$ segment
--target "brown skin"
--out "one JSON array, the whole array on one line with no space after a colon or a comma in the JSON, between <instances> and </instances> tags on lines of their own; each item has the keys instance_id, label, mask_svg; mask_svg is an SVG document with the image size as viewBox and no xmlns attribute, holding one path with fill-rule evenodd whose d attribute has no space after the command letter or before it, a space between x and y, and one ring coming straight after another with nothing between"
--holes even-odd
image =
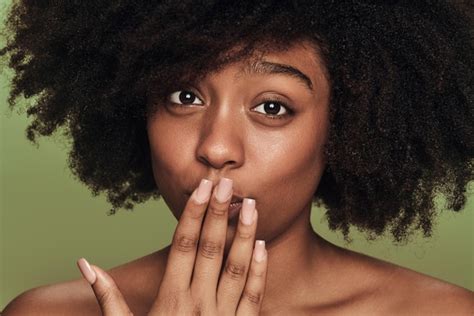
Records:
<instances>
[{"instance_id":1,"label":"brown skin","mask_svg":"<svg viewBox=\"0 0 474 316\"><path fill-rule=\"evenodd\" d=\"M234 180L234 195L255 198L261 224L258 229L257 237L275 245L291 238L296 245L303 246L308 238L309 216L312 196L316 189L324 168L323 146L325 142L328 122L328 82L324 79L321 68L314 57L314 52L307 47L265 57L266 61L290 65L304 72L312 79L314 87L312 91L297 79L288 75L247 75L242 73L244 63L230 65L218 73L209 75L196 88L205 105L189 105L186 109L162 106L148 119L148 132L151 148L154 173L157 185L175 217L179 217L190 192L196 187L201 178L211 179L216 183L219 178L226 177ZM293 106L295 114L284 119L272 119L264 116L263 106L258 107L267 98L276 98ZM228 247L235 232L235 225L230 225L227 236Z\"/></svg>"},{"instance_id":2,"label":"brown skin","mask_svg":"<svg viewBox=\"0 0 474 316\"><path fill-rule=\"evenodd\" d=\"M186 108L160 107L147 121L155 178L159 189L174 215L179 219L190 194L202 178L212 179L215 184L220 177L234 179L234 194L255 199L258 216L256 238L266 240L268 253L268 274L261 315L348 315L370 314L469 315L474 311L474 296L471 291L395 265L332 245L313 231L310 222L311 201L325 166L322 150L327 137L329 96L329 87L322 65L309 45L301 44L282 52L263 55L266 61L290 65L310 77L313 88L309 90L302 81L285 74L246 74L242 71L247 64L243 62L230 65L219 71L209 75L193 88L204 103ZM100 315L100 308L90 287L83 279L31 290L18 297L5 309L5 315L43 314ZM117 284L134 315L145 315L153 303L164 273L170 248L168 247L150 255L108 271ZM294 115L282 120L265 117L262 104L264 95L272 96L293 106ZM229 221L225 250L227 254L235 233L236 221Z\"/></svg>"},{"instance_id":3,"label":"brown skin","mask_svg":"<svg viewBox=\"0 0 474 316\"><path fill-rule=\"evenodd\" d=\"M257 233L257 239L265 239L279 259L290 258L286 248L297 249L306 245L311 235L309 219L312 196L316 189L325 166L322 150L327 136L329 86L311 48L302 48L264 57L265 60L293 66L309 76L315 86L311 92L301 81L288 75L246 75L242 73L243 63L231 65L219 72L208 76L196 87L205 105L188 105L185 109L162 105L148 120L148 128L155 180L159 189L175 217L179 217L190 192L197 186L202 177L209 179L216 183L221 176L234 180L234 194L255 199L259 215L260 224ZM262 104L266 98L276 98L293 106L295 114L282 119L273 119L265 117ZM227 249L235 233L235 222L231 222L227 234ZM280 248L279 244L286 244L288 239L295 243L289 247ZM295 271L299 270L300 266L295 266Z\"/></svg>"}]
</instances>

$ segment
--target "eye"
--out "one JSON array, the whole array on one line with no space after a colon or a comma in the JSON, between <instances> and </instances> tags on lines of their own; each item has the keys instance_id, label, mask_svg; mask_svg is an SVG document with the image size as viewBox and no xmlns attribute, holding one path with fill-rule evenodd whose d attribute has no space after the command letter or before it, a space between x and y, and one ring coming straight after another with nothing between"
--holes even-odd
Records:
<instances>
[{"instance_id":1,"label":"eye","mask_svg":"<svg viewBox=\"0 0 474 316\"><path fill-rule=\"evenodd\" d=\"M270 118L274 119L278 119L283 118L292 113L291 112L291 111L286 105L279 101L273 101L269 100L262 103L255 107L254 109L258 109L261 111L253 110L255 111L266 115Z\"/></svg>"},{"instance_id":2,"label":"eye","mask_svg":"<svg viewBox=\"0 0 474 316\"><path fill-rule=\"evenodd\" d=\"M203 101L198 98L194 92L187 90L180 90L172 93L169 97L169 101L175 104L181 105L198 104L203 104Z\"/></svg>"}]
</instances>

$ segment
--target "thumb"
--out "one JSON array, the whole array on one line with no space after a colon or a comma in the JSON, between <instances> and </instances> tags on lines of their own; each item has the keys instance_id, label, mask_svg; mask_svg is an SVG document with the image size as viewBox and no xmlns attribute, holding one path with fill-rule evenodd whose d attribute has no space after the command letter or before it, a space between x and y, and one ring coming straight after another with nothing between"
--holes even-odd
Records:
<instances>
[{"instance_id":1,"label":"thumb","mask_svg":"<svg viewBox=\"0 0 474 316\"><path fill-rule=\"evenodd\" d=\"M91 285L100 307L104 316L119 316L126 315L128 316L133 315L130 310L122 294L111 276L107 274L104 270L94 265L90 265L85 258L81 258L76 262L83 276Z\"/></svg>"}]
</instances>

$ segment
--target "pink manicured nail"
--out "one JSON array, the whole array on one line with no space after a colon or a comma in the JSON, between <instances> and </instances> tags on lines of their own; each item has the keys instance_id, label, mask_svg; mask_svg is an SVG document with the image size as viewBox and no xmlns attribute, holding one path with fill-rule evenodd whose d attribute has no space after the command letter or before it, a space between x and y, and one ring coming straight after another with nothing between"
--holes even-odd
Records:
<instances>
[{"instance_id":1,"label":"pink manicured nail","mask_svg":"<svg viewBox=\"0 0 474 316\"><path fill-rule=\"evenodd\" d=\"M265 242L264 240L256 240L255 244L254 255L255 261L260 262L262 262L265 258L266 257Z\"/></svg>"},{"instance_id":2,"label":"pink manicured nail","mask_svg":"<svg viewBox=\"0 0 474 316\"><path fill-rule=\"evenodd\" d=\"M206 179L202 179L196 193L196 200L198 203L202 203L206 202L209 198L212 190L212 181Z\"/></svg>"},{"instance_id":3,"label":"pink manicured nail","mask_svg":"<svg viewBox=\"0 0 474 316\"><path fill-rule=\"evenodd\" d=\"M83 276L91 285L95 283L96 279L96 275L95 273L90 266L86 259L82 258L80 258L77 262L77 266L78 266Z\"/></svg>"},{"instance_id":4,"label":"pink manicured nail","mask_svg":"<svg viewBox=\"0 0 474 316\"><path fill-rule=\"evenodd\" d=\"M221 178L217 187L216 197L219 202L223 203L230 199L232 195L232 186L233 182L231 179L225 178Z\"/></svg>"},{"instance_id":5,"label":"pink manicured nail","mask_svg":"<svg viewBox=\"0 0 474 316\"><path fill-rule=\"evenodd\" d=\"M241 214L242 215L241 219L242 223L246 225L250 225L253 224L254 220L255 206L255 201L254 199L244 198L242 203Z\"/></svg>"}]
</instances>

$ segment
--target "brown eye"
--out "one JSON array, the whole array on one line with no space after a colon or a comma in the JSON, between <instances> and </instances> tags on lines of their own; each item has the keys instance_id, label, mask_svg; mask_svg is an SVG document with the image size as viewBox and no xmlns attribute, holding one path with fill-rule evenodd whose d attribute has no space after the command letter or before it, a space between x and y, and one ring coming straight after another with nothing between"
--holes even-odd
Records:
<instances>
[{"instance_id":1,"label":"brown eye","mask_svg":"<svg viewBox=\"0 0 474 316\"><path fill-rule=\"evenodd\" d=\"M182 105L191 104L203 104L203 103L196 95L196 94L191 91L185 90L179 90L171 94L169 98L170 102L177 104L184 104Z\"/></svg>"},{"instance_id":2,"label":"brown eye","mask_svg":"<svg viewBox=\"0 0 474 316\"><path fill-rule=\"evenodd\" d=\"M285 116L290 113L289 112L286 107L281 102L271 101L267 101L265 102L260 104L254 109L260 109L259 113L265 114L272 117L281 116L281 117Z\"/></svg>"}]
</instances>

